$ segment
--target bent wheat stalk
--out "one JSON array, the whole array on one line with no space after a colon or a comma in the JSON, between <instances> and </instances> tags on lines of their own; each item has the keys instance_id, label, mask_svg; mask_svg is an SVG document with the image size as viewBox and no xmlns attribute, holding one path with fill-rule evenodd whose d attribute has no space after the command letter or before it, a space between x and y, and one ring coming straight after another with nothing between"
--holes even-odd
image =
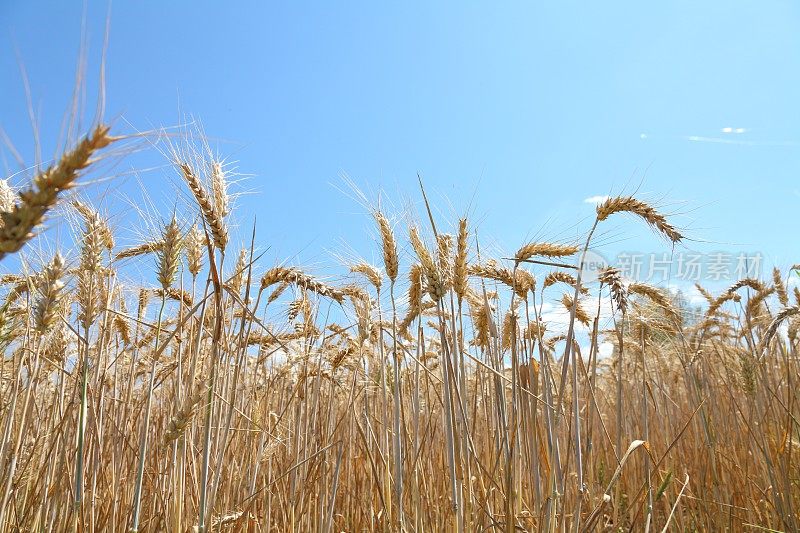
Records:
<instances>
[{"instance_id":1,"label":"bent wheat stalk","mask_svg":"<svg viewBox=\"0 0 800 533\"><path fill-rule=\"evenodd\" d=\"M109 135L109 126L98 125L93 132L80 141L74 149L65 153L56 164L35 176L32 186L19 194L19 200L10 210L1 212L2 225L0 229L0 261L6 254L17 252L35 235L34 231L43 221L46 213L55 206L60 194L74 187L80 172L91 164L93 155L99 150L109 145L115 139Z\"/></svg>"}]
</instances>

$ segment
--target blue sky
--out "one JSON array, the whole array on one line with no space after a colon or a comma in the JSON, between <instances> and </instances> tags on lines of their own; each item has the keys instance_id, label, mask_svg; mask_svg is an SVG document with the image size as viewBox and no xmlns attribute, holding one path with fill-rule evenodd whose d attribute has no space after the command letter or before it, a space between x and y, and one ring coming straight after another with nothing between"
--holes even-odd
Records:
<instances>
[{"instance_id":1,"label":"blue sky","mask_svg":"<svg viewBox=\"0 0 800 533\"><path fill-rule=\"evenodd\" d=\"M179 124L190 114L198 119L220 153L227 155L248 178L237 185L242 241L257 214L259 241L276 258L290 258L302 264L329 265L338 253L357 253L378 261L373 225L342 179L345 174L374 201L382 190L388 210L396 215L421 208L416 176L420 172L438 212L451 219L468 212L486 248L510 254L530 237L570 241L586 230L593 212L587 197L633 191L671 213L692 239L683 249L693 251L762 252L766 263L786 267L800 260L796 216L800 193L800 105L797 97L800 75L800 5L793 2L725 1L649 3L636 2L348 3L156 1L116 2L111 8L106 114L120 133ZM45 154L51 153L71 94L83 14L79 2L7 1L0 3L0 124L28 161L33 161L32 138L19 62L24 64L40 120ZM122 166L141 170L139 180L154 203L167 212L174 204L176 176L167 169L143 170L166 162L154 154L133 157ZM600 237L606 253L669 250L638 224L621 219L606 225ZM108 2L88 1L86 18L89 46L87 109L92 110ZM130 177L116 185L112 194L135 199L140 185ZM109 211L125 209L125 202L109 201ZM9 171L18 170L5 150Z\"/></svg>"}]
</instances>

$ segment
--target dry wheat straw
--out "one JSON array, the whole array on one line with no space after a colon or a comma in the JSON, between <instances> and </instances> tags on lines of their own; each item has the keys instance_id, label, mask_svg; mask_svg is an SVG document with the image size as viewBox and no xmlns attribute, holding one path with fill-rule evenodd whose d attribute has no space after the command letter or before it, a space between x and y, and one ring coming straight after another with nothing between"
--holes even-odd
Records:
<instances>
[{"instance_id":1,"label":"dry wheat straw","mask_svg":"<svg viewBox=\"0 0 800 533\"><path fill-rule=\"evenodd\" d=\"M210 162L211 185L214 201L214 206L218 215L224 218L230 213L230 199L228 191L228 183L227 174L221 162L214 160Z\"/></svg>"},{"instance_id":2,"label":"dry wheat straw","mask_svg":"<svg viewBox=\"0 0 800 533\"><path fill-rule=\"evenodd\" d=\"M381 238L382 247L384 262L384 266L387 275L392 283L395 282L398 274L399 265L397 251L397 246L394 234L387 218L379 211L374 215L379 227Z\"/></svg>"},{"instance_id":3,"label":"dry wheat straw","mask_svg":"<svg viewBox=\"0 0 800 533\"><path fill-rule=\"evenodd\" d=\"M190 166L186 163L179 162L178 165L186 182L193 194L199 206L205 222L211 235L213 243L218 250L224 251L228 241L228 232L222 215L209 197L207 192L200 180Z\"/></svg>"},{"instance_id":4,"label":"dry wheat straw","mask_svg":"<svg viewBox=\"0 0 800 533\"><path fill-rule=\"evenodd\" d=\"M763 354L765 349L776 335L780 326L785 320L798 314L800 314L800 306L794 306L782 309L776 316L765 332L760 345L759 354Z\"/></svg>"},{"instance_id":5,"label":"dry wheat straw","mask_svg":"<svg viewBox=\"0 0 800 533\"><path fill-rule=\"evenodd\" d=\"M774 267L773 272L773 282L775 290L778 296L779 302L782 306L787 307L789 304L788 293L787 295L786 287L783 282L781 271L776 267Z\"/></svg>"},{"instance_id":6,"label":"dry wheat straw","mask_svg":"<svg viewBox=\"0 0 800 533\"><path fill-rule=\"evenodd\" d=\"M419 259L422 267L422 271L426 281L425 288L428 293L434 301L440 301L444 296L447 289L438 265L422 241L417 228L413 225L409 231L410 240L411 244Z\"/></svg>"},{"instance_id":7,"label":"dry wheat straw","mask_svg":"<svg viewBox=\"0 0 800 533\"><path fill-rule=\"evenodd\" d=\"M43 222L45 214L56 205L59 194L74 187L80 172L91 164L93 155L99 150L107 146L114 140L108 133L109 128L99 124L91 134L82 139L74 149L63 154L57 163L34 177L33 185L19 194L19 200L12 208L1 213L2 225L0 229L0 260L7 254L19 251L25 243L34 236L34 229Z\"/></svg>"},{"instance_id":8,"label":"dry wheat straw","mask_svg":"<svg viewBox=\"0 0 800 533\"><path fill-rule=\"evenodd\" d=\"M598 222L605 220L610 216L616 213L623 212L627 212L638 216L674 243L680 242L683 237L679 231L667 221L665 217L648 204L630 196L610 198L599 204L596 209L597 217Z\"/></svg>"},{"instance_id":9,"label":"dry wheat straw","mask_svg":"<svg viewBox=\"0 0 800 533\"><path fill-rule=\"evenodd\" d=\"M382 283L382 275L379 269L363 261L350 266L350 271L354 273L360 273L370 282L377 291L380 291Z\"/></svg>"},{"instance_id":10,"label":"dry wheat straw","mask_svg":"<svg viewBox=\"0 0 800 533\"><path fill-rule=\"evenodd\" d=\"M62 279L65 269L64 261L60 253L56 253L52 260L43 270L39 286L37 287L39 295L35 304L33 311L35 328L42 334L52 327L58 318L59 306L64 286Z\"/></svg>"},{"instance_id":11,"label":"dry wheat straw","mask_svg":"<svg viewBox=\"0 0 800 533\"><path fill-rule=\"evenodd\" d=\"M619 269L612 267L607 267L599 274L598 278L601 283L608 286L611 294L611 297L618 311L624 315L627 308L627 291L622 281L622 277Z\"/></svg>"},{"instance_id":12,"label":"dry wheat straw","mask_svg":"<svg viewBox=\"0 0 800 533\"><path fill-rule=\"evenodd\" d=\"M639 282L633 282L628 285L627 289L629 294L637 294L647 298L664 311L669 318L676 323L681 323L681 317L669 298L662 290L647 284Z\"/></svg>"},{"instance_id":13,"label":"dry wheat straw","mask_svg":"<svg viewBox=\"0 0 800 533\"><path fill-rule=\"evenodd\" d=\"M459 222L453 273L453 288L460 302L465 296L468 286L468 272L467 268L468 256L468 244L469 232L466 218L461 218Z\"/></svg>"},{"instance_id":14,"label":"dry wheat straw","mask_svg":"<svg viewBox=\"0 0 800 533\"><path fill-rule=\"evenodd\" d=\"M539 242L533 242L525 245L519 249L515 255L515 259L519 262L528 260L536 256L552 258L570 256L576 254L579 250L578 245L562 245L553 243Z\"/></svg>"},{"instance_id":15,"label":"dry wheat straw","mask_svg":"<svg viewBox=\"0 0 800 533\"><path fill-rule=\"evenodd\" d=\"M122 250L115 255L115 260L121 260L140 256L158 252L163 248L164 244L162 240L157 240L155 241L147 242L131 247Z\"/></svg>"},{"instance_id":16,"label":"dry wheat straw","mask_svg":"<svg viewBox=\"0 0 800 533\"><path fill-rule=\"evenodd\" d=\"M304 289L324 297L328 297L341 304L344 299L344 292L331 286L306 274L299 269L292 267L282 267L278 266L271 269L262 276L261 283L261 289L262 291L275 284L283 282L292 283Z\"/></svg>"}]
</instances>

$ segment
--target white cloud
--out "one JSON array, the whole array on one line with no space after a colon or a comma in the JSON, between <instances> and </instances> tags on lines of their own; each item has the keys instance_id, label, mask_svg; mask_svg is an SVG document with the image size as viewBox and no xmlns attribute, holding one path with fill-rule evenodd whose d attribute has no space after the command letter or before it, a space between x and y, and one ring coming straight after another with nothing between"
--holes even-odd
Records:
<instances>
[{"instance_id":1,"label":"white cloud","mask_svg":"<svg viewBox=\"0 0 800 533\"><path fill-rule=\"evenodd\" d=\"M599 358L604 358L608 357L612 354L614 349L614 345L610 342L601 342L598 347Z\"/></svg>"},{"instance_id":2,"label":"white cloud","mask_svg":"<svg viewBox=\"0 0 800 533\"><path fill-rule=\"evenodd\" d=\"M720 138L700 136L693 136L695 135L686 137L685 136L686 140L693 142L726 144L739 145L753 146L756 144L751 141Z\"/></svg>"},{"instance_id":3,"label":"white cloud","mask_svg":"<svg viewBox=\"0 0 800 533\"><path fill-rule=\"evenodd\" d=\"M583 200L584 203L591 204L599 204L605 201L610 197L606 195L596 195L587 198Z\"/></svg>"},{"instance_id":4,"label":"white cloud","mask_svg":"<svg viewBox=\"0 0 800 533\"><path fill-rule=\"evenodd\" d=\"M614 348L614 344L610 342L600 342L597 347L598 351L597 354L598 359L603 359L607 358L612 355ZM584 360L588 361L591 349L591 345L581 345L580 348L581 354Z\"/></svg>"},{"instance_id":5,"label":"white cloud","mask_svg":"<svg viewBox=\"0 0 800 533\"><path fill-rule=\"evenodd\" d=\"M731 133L733 132L733 128L729 127L725 127L720 130L724 133Z\"/></svg>"}]
</instances>

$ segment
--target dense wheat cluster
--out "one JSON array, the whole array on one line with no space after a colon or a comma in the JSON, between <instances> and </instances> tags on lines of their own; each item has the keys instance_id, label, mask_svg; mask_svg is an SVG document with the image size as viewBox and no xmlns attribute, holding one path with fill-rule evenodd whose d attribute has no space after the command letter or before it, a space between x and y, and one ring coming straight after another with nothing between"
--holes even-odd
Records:
<instances>
[{"instance_id":1,"label":"dense wheat cluster","mask_svg":"<svg viewBox=\"0 0 800 533\"><path fill-rule=\"evenodd\" d=\"M356 260L328 277L291 264L264 264L258 243L237 249L229 219L234 213L223 163L188 150L172 150L171 173L183 183L193 216L162 215L161 227L141 243L121 247L101 209L63 195L116 139L100 126L19 194L2 181L0 249L7 272L1 279L0 334L3 352L0 397L0 522L4 531L511 531L681 531L798 530L798 343L800 294L786 286L787 273L776 270L768 279L744 279L717 296L700 288L709 301L703 310L688 310L667 291L624 277L613 267L588 280L579 267L596 228L617 213L632 213L631 224L647 223L670 247L683 237L657 209L631 196L614 197L599 205L593 229L581 243L523 242L510 261L485 256L468 219L449 221L423 216L409 227L395 222L404 214L372 211L378 265ZM61 249L42 259L24 248L45 217L76 221L75 249ZM546 322L543 305L564 307L566 326ZM132 284L124 274L132 268L152 275ZM601 342L613 344L611 356L599 356Z\"/></svg>"}]
</instances>

